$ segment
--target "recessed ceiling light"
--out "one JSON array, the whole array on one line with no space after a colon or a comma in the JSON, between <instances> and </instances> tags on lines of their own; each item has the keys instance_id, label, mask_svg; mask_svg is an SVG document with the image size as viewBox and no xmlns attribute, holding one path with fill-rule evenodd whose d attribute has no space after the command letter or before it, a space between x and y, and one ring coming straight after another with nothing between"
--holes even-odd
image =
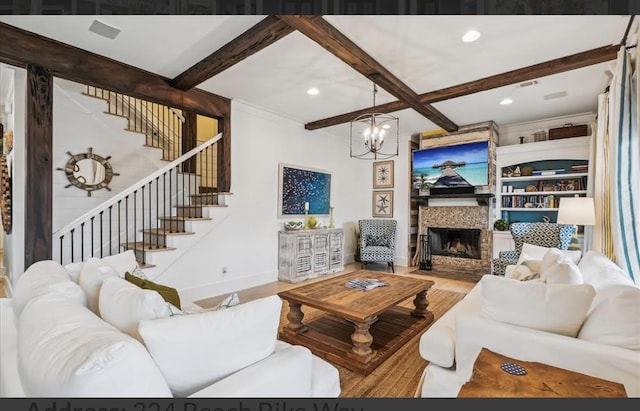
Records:
<instances>
[{"instance_id":1,"label":"recessed ceiling light","mask_svg":"<svg viewBox=\"0 0 640 411\"><path fill-rule=\"evenodd\" d=\"M312 95L317 95L319 94L319 90L317 88L313 87L307 90L307 94Z\"/></svg>"},{"instance_id":2,"label":"recessed ceiling light","mask_svg":"<svg viewBox=\"0 0 640 411\"><path fill-rule=\"evenodd\" d=\"M477 40L480 38L481 34L479 31L475 30L469 30L463 35L462 40L464 42L472 42Z\"/></svg>"},{"instance_id":3,"label":"recessed ceiling light","mask_svg":"<svg viewBox=\"0 0 640 411\"><path fill-rule=\"evenodd\" d=\"M500 101L501 106L502 105L508 105L513 103L513 100L509 98L505 98Z\"/></svg>"},{"instance_id":4,"label":"recessed ceiling light","mask_svg":"<svg viewBox=\"0 0 640 411\"><path fill-rule=\"evenodd\" d=\"M89 30L97 34L110 39L114 39L119 34L121 30L115 27L105 23L99 20L95 19L90 26Z\"/></svg>"}]
</instances>

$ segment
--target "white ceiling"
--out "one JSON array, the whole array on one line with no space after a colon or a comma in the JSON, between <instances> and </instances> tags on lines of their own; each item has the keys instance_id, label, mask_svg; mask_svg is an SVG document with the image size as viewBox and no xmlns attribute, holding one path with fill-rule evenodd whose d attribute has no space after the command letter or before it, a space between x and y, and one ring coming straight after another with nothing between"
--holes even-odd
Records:
<instances>
[{"instance_id":1,"label":"white ceiling","mask_svg":"<svg viewBox=\"0 0 640 411\"><path fill-rule=\"evenodd\" d=\"M419 94L455 85L603 46L620 43L630 16L590 15L562 16L361 16L328 16L323 17ZM276 112L301 123L317 120L370 106L372 102L372 84L361 75L299 32L293 32L281 40L199 85L202 89ZM164 76L172 78L261 20L265 16L0 16L1 21ZM608 62L539 79L539 85L522 89L513 85L433 104L435 108L459 125L491 120L502 125L572 114L596 111L597 96L606 87ZM408 108L394 114L400 117L401 132L406 134L438 128L432 123ZM87 30L95 18L123 30L115 40L106 39ZM474 43L464 43L459 39L470 27L480 31L482 37ZM347 124L323 129L338 135L349 135ZM380 89L375 100L381 104L396 99ZM566 97L546 101L542 96L563 91L567 93ZM305 91L313 85L321 91L318 96L308 96ZM513 98L513 104L506 106L498 105L503 97Z\"/></svg>"}]
</instances>

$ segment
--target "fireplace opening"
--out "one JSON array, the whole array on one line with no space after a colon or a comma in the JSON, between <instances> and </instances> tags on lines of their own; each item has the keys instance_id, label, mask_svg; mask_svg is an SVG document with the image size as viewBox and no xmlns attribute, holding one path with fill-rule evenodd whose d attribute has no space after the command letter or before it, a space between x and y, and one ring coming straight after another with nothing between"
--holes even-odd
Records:
<instances>
[{"instance_id":1,"label":"fireplace opening","mask_svg":"<svg viewBox=\"0 0 640 411\"><path fill-rule=\"evenodd\" d=\"M480 249L481 245L480 240L481 229L472 229L428 228L428 233L430 236L430 246L432 255L438 255L461 258L481 259Z\"/></svg>"}]
</instances>

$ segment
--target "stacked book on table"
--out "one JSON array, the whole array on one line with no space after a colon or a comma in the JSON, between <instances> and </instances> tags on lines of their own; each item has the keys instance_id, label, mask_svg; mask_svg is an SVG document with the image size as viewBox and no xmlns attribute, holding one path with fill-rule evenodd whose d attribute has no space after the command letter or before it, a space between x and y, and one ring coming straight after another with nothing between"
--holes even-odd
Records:
<instances>
[{"instance_id":1,"label":"stacked book on table","mask_svg":"<svg viewBox=\"0 0 640 411\"><path fill-rule=\"evenodd\" d=\"M389 283L381 280L376 279L364 278L359 278L348 281L345 285L350 288L358 289L367 291L375 288L385 286L389 286Z\"/></svg>"}]
</instances>

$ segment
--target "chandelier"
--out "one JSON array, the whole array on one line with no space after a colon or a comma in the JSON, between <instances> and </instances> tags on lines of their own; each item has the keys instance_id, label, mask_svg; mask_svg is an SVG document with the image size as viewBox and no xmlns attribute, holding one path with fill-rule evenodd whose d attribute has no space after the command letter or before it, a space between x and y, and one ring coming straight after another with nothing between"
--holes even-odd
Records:
<instances>
[{"instance_id":1,"label":"chandelier","mask_svg":"<svg viewBox=\"0 0 640 411\"><path fill-rule=\"evenodd\" d=\"M398 126L399 122L398 118L389 114L375 112L377 87L375 83L373 85L373 103L372 112L358 116L350 122L350 157L362 159L384 159L398 156L399 128Z\"/></svg>"}]
</instances>

